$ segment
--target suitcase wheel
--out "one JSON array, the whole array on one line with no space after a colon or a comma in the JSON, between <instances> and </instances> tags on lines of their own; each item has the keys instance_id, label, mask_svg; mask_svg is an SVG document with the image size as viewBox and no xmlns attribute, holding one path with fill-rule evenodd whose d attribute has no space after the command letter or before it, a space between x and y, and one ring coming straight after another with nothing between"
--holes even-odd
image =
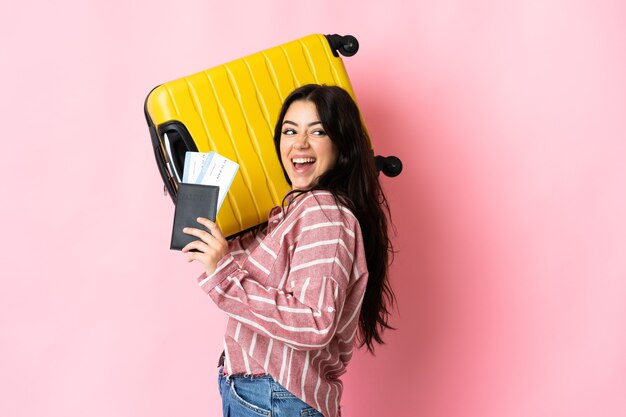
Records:
<instances>
[{"instance_id":1,"label":"suitcase wheel","mask_svg":"<svg viewBox=\"0 0 626 417\"><path fill-rule=\"evenodd\" d=\"M389 156L385 157L380 155L375 156L375 161L376 167L379 172L382 171L385 176L390 177L394 177L398 176L401 172L403 168L402 163L400 159L394 156Z\"/></svg>"},{"instance_id":2,"label":"suitcase wheel","mask_svg":"<svg viewBox=\"0 0 626 417\"><path fill-rule=\"evenodd\" d=\"M326 35L326 39L327 38L334 55L337 56L336 52L338 51L342 56L349 57L355 55L359 49L359 45L358 41L354 36L350 35L341 36L341 35L334 34L332 35Z\"/></svg>"}]
</instances>

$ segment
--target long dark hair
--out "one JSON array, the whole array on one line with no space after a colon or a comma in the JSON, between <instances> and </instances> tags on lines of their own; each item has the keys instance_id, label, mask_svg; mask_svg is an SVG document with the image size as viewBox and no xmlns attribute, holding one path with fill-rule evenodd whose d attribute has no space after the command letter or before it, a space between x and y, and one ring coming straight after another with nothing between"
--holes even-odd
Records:
<instances>
[{"instance_id":1,"label":"long dark hair","mask_svg":"<svg viewBox=\"0 0 626 417\"><path fill-rule=\"evenodd\" d=\"M280 144L283 119L292 102L300 100L314 103L324 130L335 145L338 153L337 161L333 167L319 177L315 183L307 190L293 190L289 193L298 193L322 189L332 193L337 202L349 208L358 220L362 233L369 276L366 290L359 317L359 334L360 346L366 345L368 350L374 352L374 343L383 344L382 333L387 329L394 329L388 323L390 310L396 299L388 280L388 267L394 250L388 235L388 217L390 213L386 198L379 182L369 138L363 124L358 107L348 92L337 86L309 84L298 88L287 97L283 105L275 127L274 140L277 154L280 160ZM290 181L285 170L285 178Z\"/></svg>"}]
</instances>

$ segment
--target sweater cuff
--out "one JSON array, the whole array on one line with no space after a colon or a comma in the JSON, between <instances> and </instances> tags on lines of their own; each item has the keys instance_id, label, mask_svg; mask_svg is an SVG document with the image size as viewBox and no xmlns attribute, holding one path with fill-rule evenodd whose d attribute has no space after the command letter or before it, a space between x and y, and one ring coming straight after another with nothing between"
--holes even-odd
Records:
<instances>
[{"instance_id":1,"label":"sweater cuff","mask_svg":"<svg viewBox=\"0 0 626 417\"><path fill-rule=\"evenodd\" d=\"M228 277L235 272L238 268L233 256L229 254L221 259L217 264L214 272L208 276L204 272L198 279L198 284L207 294Z\"/></svg>"}]
</instances>

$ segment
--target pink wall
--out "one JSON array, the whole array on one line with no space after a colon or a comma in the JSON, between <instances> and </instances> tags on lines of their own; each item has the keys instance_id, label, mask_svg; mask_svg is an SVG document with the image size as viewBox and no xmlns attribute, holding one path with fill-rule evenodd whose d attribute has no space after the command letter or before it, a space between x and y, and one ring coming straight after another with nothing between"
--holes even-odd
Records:
<instances>
[{"instance_id":1,"label":"pink wall","mask_svg":"<svg viewBox=\"0 0 626 417\"><path fill-rule=\"evenodd\" d=\"M361 52L345 61L378 152L402 156L406 171L395 180L384 180L398 231L393 279L400 305L393 322L398 328L374 357L359 353L346 377L345 416L514 417L521 416L626 416L626 77L626 8L621 1L530 0L516 3L496 1L257 1L204 2L197 0L65 1L1 5L0 47L3 190L0 313L0 416L215 416L219 411L214 369L225 319L195 285L198 268L167 249L173 204L163 196L142 111L143 98L156 84L312 33L352 33L360 38Z\"/></svg>"}]
</instances>

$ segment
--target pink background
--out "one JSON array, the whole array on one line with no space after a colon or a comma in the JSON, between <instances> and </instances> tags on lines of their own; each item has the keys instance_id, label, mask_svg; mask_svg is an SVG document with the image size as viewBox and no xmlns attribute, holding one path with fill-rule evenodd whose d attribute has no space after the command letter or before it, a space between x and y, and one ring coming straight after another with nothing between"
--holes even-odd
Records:
<instances>
[{"instance_id":1,"label":"pink background","mask_svg":"<svg viewBox=\"0 0 626 417\"><path fill-rule=\"evenodd\" d=\"M362 50L345 62L378 153L401 155L406 167L400 178L383 180L395 216L397 254L391 277L400 303L392 322L398 327L375 356L358 353L346 377L345 416L513 417L522 416L626 416L626 3L590 0L466 1L228 1L100 0L37 2L27 1L0 5L2 159L0 337L0 416L217 416L219 411L214 369L226 320L195 285L200 266L187 264L182 255L168 250L173 204L163 194L142 110L144 97L157 84L312 33L356 34Z\"/></svg>"}]
</instances>

